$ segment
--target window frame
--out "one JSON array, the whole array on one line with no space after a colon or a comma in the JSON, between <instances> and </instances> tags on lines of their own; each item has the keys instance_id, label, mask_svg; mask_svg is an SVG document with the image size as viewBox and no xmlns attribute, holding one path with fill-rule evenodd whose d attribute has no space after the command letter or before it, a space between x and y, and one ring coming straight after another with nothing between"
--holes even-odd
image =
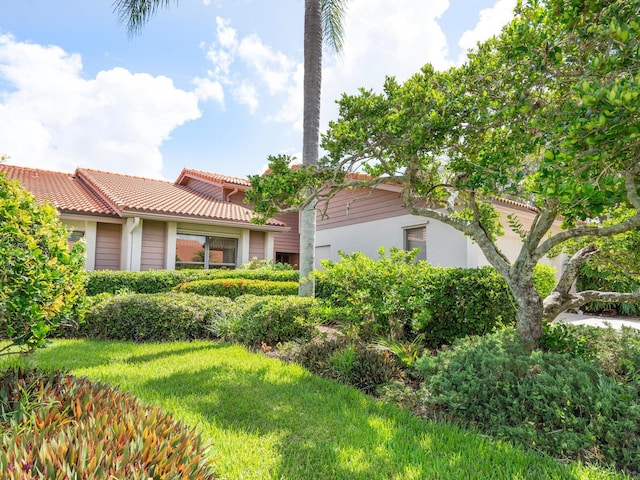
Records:
<instances>
[{"instance_id":1,"label":"window frame","mask_svg":"<svg viewBox=\"0 0 640 480\"><path fill-rule=\"evenodd\" d=\"M414 225L403 227L403 249L408 252L416 248L420 248L420 252L418 254L416 258L417 261L422 260L427 260L427 223L422 224ZM410 231L414 231L417 230L423 230L423 240L421 243L424 245L415 245L411 248L409 248L412 241L409 239Z\"/></svg>"}]
</instances>

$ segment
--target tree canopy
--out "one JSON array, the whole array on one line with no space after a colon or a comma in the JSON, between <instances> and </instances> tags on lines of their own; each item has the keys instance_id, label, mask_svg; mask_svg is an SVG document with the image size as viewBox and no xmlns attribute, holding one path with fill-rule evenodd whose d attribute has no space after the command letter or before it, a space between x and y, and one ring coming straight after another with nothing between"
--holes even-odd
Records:
<instances>
[{"instance_id":1,"label":"tree canopy","mask_svg":"<svg viewBox=\"0 0 640 480\"><path fill-rule=\"evenodd\" d=\"M285 157L272 158L272 176L253 177L251 199L256 202L256 209L267 215L282 207L299 208L306 201L298 193L297 187L312 187L320 204L347 188L374 188L378 183L392 181L402 186L402 197L408 212L441 221L474 238L491 264L505 277L518 303L518 329L531 342L540 336L543 319L551 320L561 312L613 293L595 292L570 292L580 263L597 252L599 248L588 241L634 231L640 226L640 159L640 49L639 0L522 0L516 9L514 20L497 36L477 46L465 64L441 72L428 65L403 84L387 77L382 93L362 90L358 95L343 95L339 102L340 114L321 141L327 155L316 167L284 172ZM498 197L515 199L537 208L532 225L523 227L515 218L510 226L522 237L522 248L517 258L509 258L499 249L492 200ZM587 239L573 255L554 291L543 302L532 287L533 266L543 257L568 242ZM624 301L640 302L640 292L618 296ZM564 230L551 234L552 222L561 217Z\"/></svg>"}]
</instances>

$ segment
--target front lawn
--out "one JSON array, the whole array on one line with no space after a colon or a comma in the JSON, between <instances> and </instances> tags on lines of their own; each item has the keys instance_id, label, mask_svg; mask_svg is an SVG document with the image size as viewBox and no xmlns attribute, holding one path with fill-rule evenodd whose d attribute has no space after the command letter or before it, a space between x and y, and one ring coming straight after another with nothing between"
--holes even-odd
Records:
<instances>
[{"instance_id":1,"label":"front lawn","mask_svg":"<svg viewBox=\"0 0 640 480\"><path fill-rule=\"evenodd\" d=\"M160 406L188 424L197 428L211 445L210 455L215 469L222 478L237 479L487 479L554 479L596 479L625 477L576 464L562 465L555 460L512 447L443 423L429 423L411 416L393 406L378 402L351 388L312 375L298 365L286 364L248 351L242 347L203 342L151 344L89 341L56 341L54 345L37 353L32 363L46 369L68 369L72 374L110 383L133 393L144 402Z\"/></svg>"}]
</instances>

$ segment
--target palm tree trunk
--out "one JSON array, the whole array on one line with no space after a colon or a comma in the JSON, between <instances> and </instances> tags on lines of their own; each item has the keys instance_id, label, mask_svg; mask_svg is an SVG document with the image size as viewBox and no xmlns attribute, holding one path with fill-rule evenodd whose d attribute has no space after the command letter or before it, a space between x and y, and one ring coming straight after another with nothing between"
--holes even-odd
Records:
<instances>
[{"instance_id":1,"label":"palm tree trunk","mask_svg":"<svg viewBox=\"0 0 640 480\"><path fill-rule=\"evenodd\" d=\"M322 65L322 48L323 32L322 23L321 0L305 0L304 53L304 88L303 133L303 165L316 165L319 154L319 136L321 93ZM314 296L314 283L309 277L314 268L315 258L315 244L316 220L315 205L310 205L301 212L300 231L300 279L299 296Z\"/></svg>"}]
</instances>

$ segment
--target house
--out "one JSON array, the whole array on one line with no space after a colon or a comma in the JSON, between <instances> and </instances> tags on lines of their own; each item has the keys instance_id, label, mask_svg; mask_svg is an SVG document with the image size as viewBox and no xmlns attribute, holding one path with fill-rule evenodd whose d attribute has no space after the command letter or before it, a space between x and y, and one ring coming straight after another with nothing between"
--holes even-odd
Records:
<instances>
[{"instance_id":1,"label":"house","mask_svg":"<svg viewBox=\"0 0 640 480\"><path fill-rule=\"evenodd\" d=\"M480 248L471 239L452 227L436 220L410 214L404 206L401 196L401 186L383 183L372 189L355 189L342 191L331 200L324 216L318 216L316 239L316 267L322 259L339 260L339 250L349 254L359 250L370 257L377 258L379 246L383 245L388 249L392 247L408 250L420 248L419 258L437 266L454 267L477 267L489 264ZM498 240L498 246L510 259L515 260L522 244L519 236L508 227L508 215L515 215L526 229L531 223L536 213L535 208L520 202L497 198L493 204L499 213L504 233ZM557 273L562 271L565 256L550 259L546 257L543 262L556 268ZM556 221L553 228L554 233L560 231L560 221Z\"/></svg>"},{"instance_id":2,"label":"house","mask_svg":"<svg viewBox=\"0 0 640 480\"><path fill-rule=\"evenodd\" d=\"M0 169L9 179L16 179L41 202L48 201L57 208L62 221L72 232L69 238L71 243L83 237L86 243L86 269L91 270L106 269L135 271L161 269L237 267L253 258L298 262L298 214L281 215L260 226L250 222L254 214L242 201L250 184L247 180L184 168L175 182L170 182L88 169L79 168L72 174L0 164Z\"/></svg>"},{"instance_id":3,"label":"house","mask_svg":"<svg viewBox=\"0 0 640 480\"><path fill-rule=\"evenodd\" d=\"M0 164L0 171L12 179L16 179L40 201L48 201L57 207L63 223L72 230L69 242L86 239L86 269L140 270L194 268L234 268L254 257L297 265L299 261L299 217L297 213L279 214L262 226L250 223L254 214L243 201L250 184L249 180L184 168L174 183L82 168L71 174ZM331 200L325 215L318 214L316 242L316 268L322 259L339 260L339 250L348 253L360 251L376 259L380 245L409 250L420 247L419 258L437 266L476 267L489 264L481 250L469 237L441 222L410 214L403 205L399 185L382 183L372 190L344 190ZM535 217L535 209L523 203L497 198L494 204L501 216L505 234L497 242L507 257L514 259L521 246L520 237L507 226L507 215L514 214L526 228ZM564 257L544 260L561 272ZM558 221L554 227L556 231L560 229Z\"/></svg>"}]
</instances>

